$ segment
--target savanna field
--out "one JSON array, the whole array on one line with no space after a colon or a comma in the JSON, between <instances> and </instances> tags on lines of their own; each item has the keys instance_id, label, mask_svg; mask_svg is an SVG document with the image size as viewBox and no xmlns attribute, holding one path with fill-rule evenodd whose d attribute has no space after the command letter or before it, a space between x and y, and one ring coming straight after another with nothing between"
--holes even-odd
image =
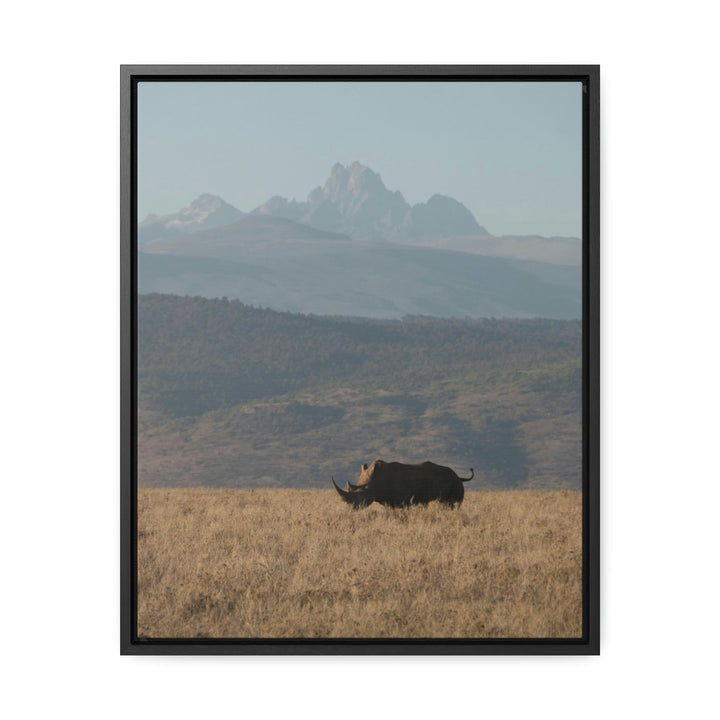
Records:
<instances>
[{"instance_id":1,"label":"savanna field","mask_svg":"<svg viewBox=\"0 0 720 720\"><path fill-rule=\"evenodd\" d=\"M582 497L580 492L527 490L467 492L462 507L453 511L437 503L395 510L375 504L357 512L343 504L332 489L140 488L138 500L138 636L144 638L576 638L582 635Z\"/></svg>"}]
</instances>

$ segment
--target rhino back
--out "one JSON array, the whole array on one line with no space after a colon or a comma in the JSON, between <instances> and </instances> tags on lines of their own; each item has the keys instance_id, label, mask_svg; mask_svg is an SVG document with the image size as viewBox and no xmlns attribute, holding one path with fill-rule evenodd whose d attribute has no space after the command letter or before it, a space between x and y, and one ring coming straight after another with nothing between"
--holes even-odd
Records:
<instances>
[{"instance_id":1,"label":"rhino back","mask_svg":"<svg viewBox=\"0 0 720 720\"><path fill-rule=\"evenodd\" d=\"M425 503L437 500L460 502L464 496L464 489L462 483L451 469L428 462L412 465L395 462L387 463L375 461L368 472L368 484L378 502L390 504L405 504L411 501Z\"/></svg>"}]
</instances>

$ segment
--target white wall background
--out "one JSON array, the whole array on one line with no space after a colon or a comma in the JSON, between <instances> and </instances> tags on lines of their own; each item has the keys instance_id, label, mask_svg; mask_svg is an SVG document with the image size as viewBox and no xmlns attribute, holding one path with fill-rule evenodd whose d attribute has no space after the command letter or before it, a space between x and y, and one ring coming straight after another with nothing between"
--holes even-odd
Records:
<instances>
[{"instance_id":1,"label":"white wall background","mask_svg":"<svg viewBox=\"0 0 720 720\"><path fill-rule=\"evenodd\" d=\"M7 717L366 717L501 717L508 718L707 717L718 709L711 685L717 677L717 406L718 133L716 36L709 3L605 2L401 3L279 2L81 2L9 4L3 11L2 168L3 448L1 642L6 663L0 707L14 709ZM602 655L598 658L123 658L118 655L119 310L118 251L118 65L127 63L598 63L602 64L603 340L603 530Z\"/></svg>"}]
</instances>

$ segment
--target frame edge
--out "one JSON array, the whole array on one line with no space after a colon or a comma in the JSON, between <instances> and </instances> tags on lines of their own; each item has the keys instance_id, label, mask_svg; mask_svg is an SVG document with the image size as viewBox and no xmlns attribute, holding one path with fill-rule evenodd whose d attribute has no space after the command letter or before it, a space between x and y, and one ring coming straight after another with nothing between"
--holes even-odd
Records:
<instances>
[{"instance_id":1,"label":"frame edge","mask_svg":"<svg viewBox=\"0 0 720 720\"><path fill-rule=\"evenodd\" d=\"M306 65L120 65L120 288L121 371L120 392L121 423L120 542L120 655L380 655L399 654L432 655L600 655L600 65L380 65L374 66ZM473 77L480 75L493 80L546 78L577 80L586 83L587 101L587 144L584 151L587 170L583 179L587 184L585 199L587 260L585 270L586 354L586 456L584 460L587 477L586 591L587 621L583 641L517 640L422 641L418 644L398 639L387 643L370 639L312 643L303 640L202 642L197 640L139 642L136 635L136 561L133 557L135 522L135 448L134 441L135 325L134 231L135 87L140 78L147 80L240 76L244 79L266 77L275 79L303 77L390 79Z\"/></svg>"}]
</instances>

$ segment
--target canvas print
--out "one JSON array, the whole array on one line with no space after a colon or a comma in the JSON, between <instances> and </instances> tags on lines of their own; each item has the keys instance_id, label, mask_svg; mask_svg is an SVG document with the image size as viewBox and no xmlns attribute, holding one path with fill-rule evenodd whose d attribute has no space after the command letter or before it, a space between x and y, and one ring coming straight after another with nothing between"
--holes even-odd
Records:
<instances>
[{"instance_id":1,"label":"canvas print","mask_svg":"<svg viewBox=\"0 0 720 720\"><path fill-rule=\"evenodd\" d=\"M142 639L577 639L583 636L583 322L583 87L580 81L205 81L201 78L187 81L139 81L137 93L137 636Z\"/></svg>"}]
</instances>

